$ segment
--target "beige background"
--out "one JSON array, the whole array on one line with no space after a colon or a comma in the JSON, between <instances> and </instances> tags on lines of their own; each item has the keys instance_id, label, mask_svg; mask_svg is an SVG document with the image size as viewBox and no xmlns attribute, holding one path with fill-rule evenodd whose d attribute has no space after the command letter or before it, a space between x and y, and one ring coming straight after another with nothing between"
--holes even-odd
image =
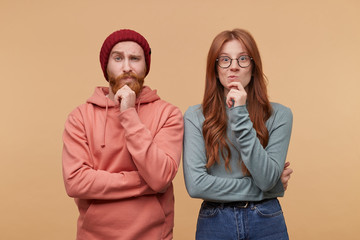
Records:
<instances>
[{"instance_id":1,"label":"beige background","mask_svg":"<svg viewBox=\"0 0 360 240\"><path fill-rule=\"evenodd\" d=\"M243 1L239 0L215 1L204 0L160 1L50 1L42 0L24 1L0 0L0 22L1 30L0 47L1 113L0 124L1 128L0 221L0 239L17 239L52 240L75 239L77 210L72 199L67 196L63 186L61 168L62 131L67 114L91 95L95 86L106 84L101 72L98 56L101 45L108 34L120 28L136 29L148 39L153 52L151 70L145 83L156 89L162 98L180 107L183 113L190 106L201 102L204 84L205 60L212 40L220 31L237 27L248 29L256 39L262 55L265 72L269 80L269 93L272 100L291 107L294 115L294 126L288 157L294 170L289 189L281 200L291 239L359 239L360 231L360 193L359 188L360 146L359 142L360 130L360 75L359 71L360 43L360 2L355 0L323 1ZM174 239L194 239L195 226L200 200L191 199L187 194L184 186L182 168L175 179L176 209Z\"/></svg>"}]
</instances>

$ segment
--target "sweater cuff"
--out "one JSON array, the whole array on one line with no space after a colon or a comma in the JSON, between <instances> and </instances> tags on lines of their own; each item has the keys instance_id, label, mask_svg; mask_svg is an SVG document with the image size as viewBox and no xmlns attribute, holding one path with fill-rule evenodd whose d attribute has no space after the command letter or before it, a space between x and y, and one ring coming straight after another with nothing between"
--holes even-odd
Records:
<instances>
[{"instance_id":1,"label":"sweater cuff","mask_svg":"<svg viewBox=\"0 0 360 240\"><path fill-rule=\"evenodd\" d=\"M246 107L246 105L240 105L242 106L238 106L231 108L230 109L229 114L230 119L230 123L232 127L232 129L236 128L239 124L239 123L246 122L246 118L247 120L249 116L249 113Z\"/></svg>"},{"instance_id":2,"label":"sweater cuff","mask_svg":"<svg viewBox=\"0 0 360 240\"><path fill-rule=\"evenodd\" d=\"M243 105L239 106L233 107L229 109L231 114L249 114L247 109L246 105Z\"/></svg>"}]
</instances>

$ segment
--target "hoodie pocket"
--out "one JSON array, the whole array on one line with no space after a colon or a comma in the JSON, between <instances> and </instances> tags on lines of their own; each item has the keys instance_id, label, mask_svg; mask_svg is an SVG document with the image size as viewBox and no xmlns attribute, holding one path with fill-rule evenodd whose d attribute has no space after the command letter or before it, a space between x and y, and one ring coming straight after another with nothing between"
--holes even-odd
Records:
<instances>
[{"instance_id":1,"label":"hoodie pocket","mask_svg":"<svg viewBox=\"0 0 360 240\"><path fill-rule=\"evenodd\" d=\"M115 239L120 236L125 237L122 239L142 239L142 236L153 236L154 238L149 239L160 239L165 223L165 214L156 196L144 196L139 198L135 198L118 201L101 201L97 200L93 201L85 214L82 229L95 236L102 236L103 239Z\"/></svg>"}]
</instances>

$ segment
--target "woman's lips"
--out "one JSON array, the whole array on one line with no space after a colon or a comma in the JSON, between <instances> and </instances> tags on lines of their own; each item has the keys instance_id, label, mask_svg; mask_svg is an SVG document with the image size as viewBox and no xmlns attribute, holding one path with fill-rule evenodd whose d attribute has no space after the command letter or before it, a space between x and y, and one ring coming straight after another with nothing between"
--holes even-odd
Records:
<instances>
[{"instance_id":1,"label":"woman's lips","mask_svg":"<svg viewBox=\"0 0 360 240\"><path fill-rule=\"evenodd\" d=\"M228 81L231 82L235 82L239 81L238 77L236 76L228 76Z\"/></svg>"}]
</instances>

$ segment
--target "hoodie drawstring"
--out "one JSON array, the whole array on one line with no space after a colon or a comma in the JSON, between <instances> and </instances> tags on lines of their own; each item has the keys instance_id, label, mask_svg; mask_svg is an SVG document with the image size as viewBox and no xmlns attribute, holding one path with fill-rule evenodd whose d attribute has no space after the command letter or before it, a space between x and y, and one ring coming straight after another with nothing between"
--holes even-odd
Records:
<instances>
[{"instance_id":1,"label":"hoodie drawstring","mask_svg":"<svg viewBox=\"0 0 360 240\"><path fill-rule=\"evenodd\" d=\"M105 145L106 131L107 120L108 116L107 117L108 113L108 100L106 97L106 106L105 119L104 123L103 136L103 141L101 145L102 148L104 148L106 144Z\"/></svg>"},{"instance_id":2,"label":"hoodie drawstring","mask_svg":"<svg viewBox=\"0 0 360 240\"><path fill-rule=\"evenodd\" d=\"M140 102L141 97L139 97L137 107L137 111L139 114L139 110L141 101Z\"/></svg>"}]
</instances>

